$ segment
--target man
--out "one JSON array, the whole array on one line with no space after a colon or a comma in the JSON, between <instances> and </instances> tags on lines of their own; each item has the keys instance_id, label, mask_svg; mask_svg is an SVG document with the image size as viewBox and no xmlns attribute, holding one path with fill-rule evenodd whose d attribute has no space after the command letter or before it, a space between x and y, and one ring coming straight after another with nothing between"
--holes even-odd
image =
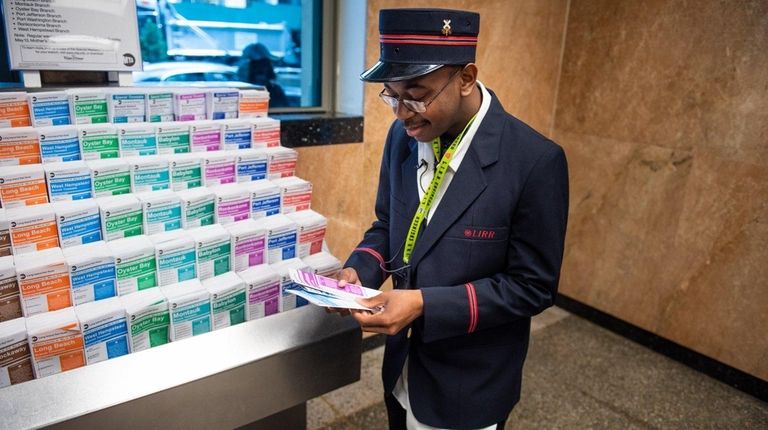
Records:
<instances>
[{"instance_id":1,"label":"man","mask_svg":"<svg viewBox=\"0 0 768 430\"><path fill-rule=\"evenodd\" d=\"M377 289L392 274L394 289L360 302L376 311L352 313L366 331L388 334L382 373L391 428L430 428L477 429L501 426L519 398L523 363L529 342L530 318L554 303L562 258L568 206L567 162L561 148L504 111L497 97L477 80L478 68L474 63L480 15L471 12L433 9L397 9L380 11L381 54L379 62L360 76L364 81L385 83L380 98L393 108L396 117L385 143L376 206L376 220L346 263L339 279Z\"/></svg>"}]
</instances>

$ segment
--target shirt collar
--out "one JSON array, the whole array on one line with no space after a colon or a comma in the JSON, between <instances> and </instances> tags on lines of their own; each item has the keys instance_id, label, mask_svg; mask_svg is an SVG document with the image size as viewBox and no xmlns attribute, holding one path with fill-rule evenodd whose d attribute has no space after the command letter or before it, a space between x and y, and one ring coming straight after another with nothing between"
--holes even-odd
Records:
<instances>
[{"instance_id":1,"label":"shirt collar","mask_svg":"<svg viewBox=\"0 0 768 430\"><path fill-rule=\"evenodd\" d=\"M482 83L478 79L477 84L481 92L482 99L480 107L476 115L475 119L465 133L461 141L457 147L453 157L448 167L454 172L457 171L465 155L472 140L489 109L491 101L491 95ZM435 160L431 142L424 142L418 141L420 159L424 159L430 163L430 165L436 164L440 160Z\"/></svg>"},{"instance_id":2,"label":"shirt collar","mask_svg":"<svg viewBox=\"0 0 768 430\"><path fill-rule=\"evenodd\" d=\"M478 111L474 120L464 135L455 152L449 166L454 172L457 171L478 129L489 109L491 100L490 94L485 87L479 80L477 84L480 89L482 98L480 109Z\"/></svg>"}]
</instances>

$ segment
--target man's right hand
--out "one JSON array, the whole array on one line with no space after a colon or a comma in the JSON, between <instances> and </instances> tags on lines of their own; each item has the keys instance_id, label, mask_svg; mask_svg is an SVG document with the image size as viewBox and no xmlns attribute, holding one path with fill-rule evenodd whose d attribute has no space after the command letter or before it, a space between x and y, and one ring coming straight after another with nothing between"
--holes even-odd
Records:
<instances>
[{"instance_id":1,"label":"man's right hand","mask_svg":"<svg viewBox=\"0 0 768 430\"><path fill-rule=\"evenodd\" d=\"M359 279L355 268L348 267L341 270L336 278L339 280L339 286L340 288L348 284L359 284ZM350 315L350 310L346 309L336 308L326 308L326 312L331 313L337 313L343 316L347 316Z\"/></svg>"}]
</instances>

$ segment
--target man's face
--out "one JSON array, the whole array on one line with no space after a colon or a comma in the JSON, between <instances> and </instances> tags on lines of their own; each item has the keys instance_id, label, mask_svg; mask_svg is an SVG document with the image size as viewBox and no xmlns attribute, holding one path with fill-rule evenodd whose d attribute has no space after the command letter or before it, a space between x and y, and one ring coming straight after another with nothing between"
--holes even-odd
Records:
<instances>
[{"instance_id":1,"label":"man's face","mask_svg":"<svg viewBox=\"0 0 768 430\"><path fill-rule=\"evenodd\" d=\"M461 99L460 82L457 73L461 70L454 67L444 67L432 73L412 80L397 82L390 82L385 84L384 94L403 100L411 99L428 103L425 112L420 113L414 112L401 103L394 110L396 117L403 122L407 134L419 141L428 142L445 133L454 126L458 118Z\"/></svg>"}]
</instances>

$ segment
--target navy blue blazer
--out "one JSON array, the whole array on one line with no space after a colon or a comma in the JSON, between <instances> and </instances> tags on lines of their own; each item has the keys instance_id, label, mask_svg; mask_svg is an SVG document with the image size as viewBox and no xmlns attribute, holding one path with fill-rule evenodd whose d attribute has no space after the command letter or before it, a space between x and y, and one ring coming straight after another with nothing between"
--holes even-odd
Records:
<instances>
[{"instance_id":1,"label":"navy blue blazer","mask_svg":"<svg viewBox=\"0 0 768 430\"><path fill-rule=\"evenodd\" d=\"M393 122L385 144L375 209L377 218L344 265L356 269L362 285L378 289L392 270L394 288L421 288L424 301L423 315L412 323L410 338L407 329L387 338L382 374L386 394L392 391L407 357L409 361L409 398L414 415L421 423L444 428L480 428L504 420L519 399L523 364L529 343L530 318L554 303L562 260L568 209L568 178L565 154L560 147L506 112L493 93L491 104L456 174L427 226L420 232L408 266L402 262L402 250L408 228L419 203L416 175L419 164L417 142L406 134L400 121Z\"/></svg>"}]
</instances>

